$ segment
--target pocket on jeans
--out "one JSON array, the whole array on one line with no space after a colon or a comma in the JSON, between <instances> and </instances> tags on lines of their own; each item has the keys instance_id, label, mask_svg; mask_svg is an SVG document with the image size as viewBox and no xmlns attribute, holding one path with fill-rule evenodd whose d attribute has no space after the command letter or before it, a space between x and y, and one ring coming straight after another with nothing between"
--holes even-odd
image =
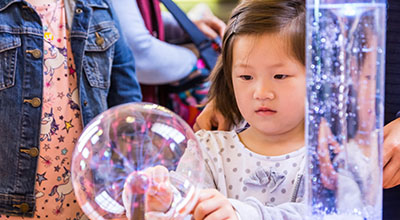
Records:
<instances>
[{"instance_id":1,"label":"pocket on jeans","mask_svg":"<svg viewBox=\"0 0 400 220\"><path fill-rule=\"evenodd\" d=\"M83 59L83 65L86 76L90 86L105 89L109 88L110 84L110 79L113 59L114 53L114 45L119 38L119 33L113 22L104 22L94 25L89 29L89 33L85 48L85 55Z\"/></svg>"},{"instance_id":2,"label":"pocket on jeans","mask_svg":"<svg viewBox=\"0 0 400 220\"><path fill-rule=\"evenodd\" d=\"M0 90L3 90L11 87L14 86L15 82L15 77L17 57L17 48L21 46L21 41L19 37L5 37L1 39L0 44Z\"/></svg>"}]
</instances>

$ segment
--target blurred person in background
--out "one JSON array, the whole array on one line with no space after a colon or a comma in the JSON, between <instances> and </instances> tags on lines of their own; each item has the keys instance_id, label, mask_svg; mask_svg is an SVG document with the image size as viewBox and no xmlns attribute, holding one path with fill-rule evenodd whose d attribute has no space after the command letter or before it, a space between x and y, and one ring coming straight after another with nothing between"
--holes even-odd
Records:
<instances>
[{"instance_id":1,"label":"blurred person in background","mask_svg":"<svg viewBox=\"0 0 400 220\"><path fill-rule=\"evenodd\" d=\"M160 13L158 0L144 0L148 3L137 4L143 0L112 0L121 24L122 29L129 45L135 56L137 75L140 83L148 85L159 85L174 82L182 79L188 76L192 72L196 65L198 58L194 51L181 45L191 41L174 18L169 12L162 12L160 20L152 21L153 25L149 25L145 18L147 13ZM209 11L205 11L202 16L196 16L198 20L194 21L198 28L207 36L211 39L222 36L226 25ZM150 9L153 12L146 12Z\"/></svg>"}]
</instances>

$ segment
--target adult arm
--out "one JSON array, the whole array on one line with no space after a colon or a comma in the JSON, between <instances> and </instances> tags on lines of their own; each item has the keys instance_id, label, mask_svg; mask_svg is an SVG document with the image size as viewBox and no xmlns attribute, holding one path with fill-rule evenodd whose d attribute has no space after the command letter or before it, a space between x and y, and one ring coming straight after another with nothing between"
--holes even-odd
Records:
<instances>
[{"instance_id":1,"label":"adult arm","mask_svg":"<svg viewBox=\"0 0 400 220\"><path fill-rule=\"evenodd\" d=\"M150 84L155 85L169 83L183 78L190 74L197 61L197 58L193 52L184 47L171 44L161 41L150 34L146 28L138 7L136 0L113 0L113 4L121 23L121 28L127 40L129 46L132 50L136 61L137 76L140 82L144 84Z\"/></svg>"},{"instance_id":2,"label":"adult arm","mask_svg":"<svg viewBox=\"0 0 400 220\"><path fill-rule=\"evenodd\" d=\"M185 31L184 31L176 20L173 16L169 11L162 11L162 18L164 25L164 30L168 30L166 31L165 32L165 41L169 43L176 44L183 44L188 43L191 41L189 35L187 35Z\"/></svg>"},{"instance_id":3,"label":"adult arm","mask_svg":"<svg viewBox=\"0 0 400 220\"><path fill-rule=\"evenodd\" d=\"M383 163L384 167L383 174L383 188L391 188L400 185L400 118L398 118L388 124L384 128L384 143L383 150L384 158Z\"/></svg>"},{"instance_id":4,"label":"adult arm","mask_svg":"<svg viewBox=\"0 0 400 220\"><path fill-rule=\"evenodd\" d=\"M208 38L213 39L218 37L222 38L225 31L226 25L225 23L213 14L211 10L195 19L192 19L192 21ZM169 41L177 43L187 43L188 39L190 41L189 37L183 30L170 12L163 12L162 15L165 30L169 30L165 33L166 37L166 41ZM189 19L191 14L192 14L192 10L188 14ZM179 39L179 41L175 40Z\"/></svg>"}]
</instances>

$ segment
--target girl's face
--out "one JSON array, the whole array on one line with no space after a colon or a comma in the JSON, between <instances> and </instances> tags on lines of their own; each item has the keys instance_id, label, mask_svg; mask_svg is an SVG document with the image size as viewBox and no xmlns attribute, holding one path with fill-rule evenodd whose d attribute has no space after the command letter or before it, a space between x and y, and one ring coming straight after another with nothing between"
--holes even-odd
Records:
<instances>
[{"instance_id":1,"label":"girl's face","mask_svg":"<svg viewBox=\"0 0 400 220\"><path fill-rule=\"evenodd\" d=\"M289 54L286 43L286 39L277 34L266 34L262 35L246 35L236 38L233 48L232 79L235 96L238 107L243 117L253 128L266 135L280 135L289 133L303 128L305 109L305 97L306 93L305 74L305 66Z\"/></svg>"}]
</instances>

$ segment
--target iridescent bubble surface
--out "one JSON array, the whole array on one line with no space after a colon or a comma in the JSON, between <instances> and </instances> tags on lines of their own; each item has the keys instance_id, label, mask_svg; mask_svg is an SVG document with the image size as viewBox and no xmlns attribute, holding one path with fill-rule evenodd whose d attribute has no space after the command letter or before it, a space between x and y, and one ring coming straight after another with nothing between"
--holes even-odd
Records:
<instances>
[{"instance_id":1,"label":"iridescent bubble surface","mask_svg":"<svg viewBox=\"0 0 400 220\"><path fill-rule=\"evenodd\" d=\"M306 188L308 195L309 214L311 219L382 219L382 141L384 82L384 74L386 19L386 1L340 0L316 0L307 2L307 29L306 44L307 66L307 102L306 125L306 143L308 147L308 174Z\"/></svg>"},{"instance_id":2,"label":"iridescent bubble surface","mask_svg":"<svg viewBox=\"0 0 400 220\"><path fill-rule=\"evenodd\" d=\"M154 104L144 103L131 103L114 107L99 115L86 126L78 142L73 155L72 166L72 174L74 190L79 203L87 216L93 220L102 219L144 219L146 193L154 180L151 175L147 175L145 171L152 167L159 166L165 167L169 173L174 173L169 179L174 190L174 200L172 204L168 204L169 212L179 220L179 215L186 215L182 207L191 207L197 200L197 194L199 186L202 182L204 169L199 144L192 129L177 115L165 108Z\"/></svg>"}]
</instances>

